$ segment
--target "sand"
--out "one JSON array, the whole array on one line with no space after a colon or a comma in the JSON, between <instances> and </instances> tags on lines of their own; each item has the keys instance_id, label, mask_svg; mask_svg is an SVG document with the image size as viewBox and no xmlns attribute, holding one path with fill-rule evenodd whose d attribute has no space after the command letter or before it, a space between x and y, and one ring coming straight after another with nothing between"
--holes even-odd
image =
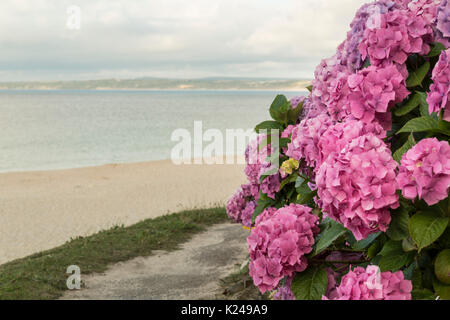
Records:
<instances>
[{"instance_id":1,"label":"sand","mask_svg":"<svg viewBox=\"0 0 450 320\"><path fill-rule=\"evenodd\" d=\"M158 161L156 162L129 164L115 164L96 167L51 171L7 173L0 174L1 185L0 194L0 264L38 252L56 247L77 236L86 236L117 225L131 225L145 219L152 218L186 209L211 207L215 205L223 205L227 199L245 180L242 165L175 165L170 161Z\"/></svg>"},{"instance_id":2,"label":"sand","mask_svg":"<svg viewBox=\"0 0 450 320\"><path fill-rule=\"evenodd\" d=\"M188 242L182 245L180 249L172 252L159 251L149 257L141 257L113 265L103 274L83 276L81 269L81 277L84 287L80 290L67 291L61 299L68 300L203 300L216 299L222 292L219 280L238 270L240 266L248 255L247 241L248 231L243 230L242 226L237 224L221 224L209 228L206 232L196 235Z\"/></svg>"}]
</instances>

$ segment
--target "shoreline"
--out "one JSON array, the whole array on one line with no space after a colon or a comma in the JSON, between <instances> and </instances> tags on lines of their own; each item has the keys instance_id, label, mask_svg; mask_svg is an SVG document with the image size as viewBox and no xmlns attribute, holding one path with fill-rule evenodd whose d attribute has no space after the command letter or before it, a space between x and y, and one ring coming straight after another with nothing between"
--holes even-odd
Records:
<instances>
[{"instance_id":1,"label":"shoreline","mask_svg":"<svg viewBox=\"0 0 450 320\"><path fill-rule=\"evenodd\" d=\"M237 88L221 89L193 89L171 88L170 89L146 88L139 89L133 88L103 88L81 89L57 88L0 88L0 92L6 92L10 91L14 92L27 91L39 91L44 92L59 91L63 91L104 92L118 92L125 91L132 92L309 92L307 88L288 88L258 89L241 89Z\"/></svg>"},{"instance_id":2,"label":"shoreline","mask_svg":"<svg viewBox=\"0 0 450 320\"><path fill-rule=\"evenodd\" d=\"M119 225L129 226L145 219L153 218L186 209L201 208L224 205L226 201L244 180L243 165L174 165L170 159L146 162L115 164L78 168L41 171L8 172L0 174L3 183L0 193L0 264L61 245L72 238L89 235Z\"/></svg>"}]
</instances>

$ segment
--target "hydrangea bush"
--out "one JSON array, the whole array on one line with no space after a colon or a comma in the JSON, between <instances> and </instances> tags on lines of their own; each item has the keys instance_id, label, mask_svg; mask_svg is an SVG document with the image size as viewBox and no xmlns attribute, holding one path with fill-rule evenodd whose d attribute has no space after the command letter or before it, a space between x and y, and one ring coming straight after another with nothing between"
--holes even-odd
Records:
<instances>
[{"instance_id":1,"label":"hydrangea bush","mask_svg":"<svg viewBox=\"0 0 450 320\"><path fill-rule=\"evenodd\" d=\"M380 0L365 5L358 11L345 40L331 58L323 60L317 68L308 95L289 99L279 94L269 108L271 119L256 126L257 139L249 144L246 154L248 184L241 186L227 203L227 212L232 220L245 226L250 232L248 239L250 275L262 293L271 292L274 299L375 300L450 299L450 203L449 199L450 179L450 2L446 0Z\"/></svg>"}]
</instances>

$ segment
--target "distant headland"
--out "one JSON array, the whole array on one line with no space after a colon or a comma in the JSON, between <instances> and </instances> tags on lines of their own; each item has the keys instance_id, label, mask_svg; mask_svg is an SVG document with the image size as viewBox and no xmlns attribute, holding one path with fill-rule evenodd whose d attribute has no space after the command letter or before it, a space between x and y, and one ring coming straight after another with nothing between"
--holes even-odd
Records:
<instances>
[{"instance_id":1,"label":"distant headland","mask_svg":"<svg viewBox=\"0 0 450 320\"><path fill-rule=\"evenodd\" d=\"M213 78L191 79L174 79L152 78L139 78L135 79L111 79L91 80L69 81L48 81L42 82L38 81L22 82L0 82L0 90L263 90L304 91L310 84L310 80L303 79L237 78Z\"/></svg>"}]
</instances>

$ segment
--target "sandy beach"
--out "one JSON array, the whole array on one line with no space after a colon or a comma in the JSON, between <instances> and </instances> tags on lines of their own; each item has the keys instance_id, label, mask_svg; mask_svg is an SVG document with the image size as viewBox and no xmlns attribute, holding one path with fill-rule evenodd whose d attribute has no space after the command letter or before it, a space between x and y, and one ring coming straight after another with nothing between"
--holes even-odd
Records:
<instances>
[{"instance_id":1,"label":"sandy beach","mask_svg":"<svg viewBox=\"0 0 450 320\"><path fill-rule=\"evenodd\" d=\"M0 174L1 183L0 196L0 264L38 252L56 247L77 236L86 236L117 225L127 226L148 218L152 218L186 209L210 207L214 205L222 205L240 184L245 182L242 165L175 165L170 161L157 161L155 162L128 164L115 164L77 169L50 171L6 173Z\"/></svg>"}]
</instances>

